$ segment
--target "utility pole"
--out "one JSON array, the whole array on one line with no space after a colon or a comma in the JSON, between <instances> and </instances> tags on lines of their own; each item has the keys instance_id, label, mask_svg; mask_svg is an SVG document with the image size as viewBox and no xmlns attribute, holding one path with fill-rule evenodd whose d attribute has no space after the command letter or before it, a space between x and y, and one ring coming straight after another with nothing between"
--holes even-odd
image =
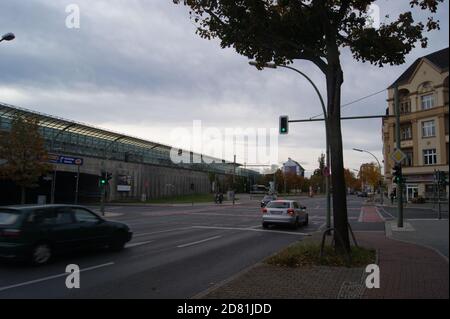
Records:
<instances>
[{"instance_id":1,"label":"utility pole","mask_svg":"<svg viewBox=\"0 0 450 319\"><path fill-rule=\"evenodd\" d=\"M79 190L79 186L80 170L80 165L77 165L77 170L76 181L75 198L74 202L76 206L78 204Z\"/></svg>"},{"instance_id":2,"label":"utility pole","mask_svg":"<svg viewBox=\"0 0 450 319\"><path fill-rule=\"evenodd\" d=\"M235 181L236 165L236 155L234 155L233 166L233 191L232 195L233 199L233 205L235 205Z\"/></svg>"},{"instance_id":3,"label":"utility pole","mask_svg":"<svg viewBox=\"0 0 450 319\"><path fill-rule=\"evenodd\" d=\"M328 116L325 104L322 96L319 90L315 84L306 74L299 70L293 67L285 65L278 65L274 63L265 63L264 67L275 69L279 67L291 70L299 74L307 80L313 87L319 98L323 113L324 119L320 119L325 121L326 159L326 165L330 173L331 171L330 148L329 144L330 136L328 120ZM328 230L331 226L331 195L330 191L331 185L331 172L326 178L326 226ZM259 65L254 61L250 61L249 64L256 67ZM297 121L290 121L288 122L299 122Z\"/></svg>"},{"instance_id":4,"label":"utility pole","mask_svg":"<svg viewBox=\"0 0 450 319\"><path fill-rule=\"evenodd\" d=\"M398 85L396 85L394 91L394 98L395 116L396 122L395 126L396 140L396 149L401 151L400 130L400 115L399 98ZM397 194L398 216L398 222L397 224L398 228L403 228L403 176L401 176L399 181L397 185ZM401 172L401 163L398 163Z\"/></svg>"}]
</instances>

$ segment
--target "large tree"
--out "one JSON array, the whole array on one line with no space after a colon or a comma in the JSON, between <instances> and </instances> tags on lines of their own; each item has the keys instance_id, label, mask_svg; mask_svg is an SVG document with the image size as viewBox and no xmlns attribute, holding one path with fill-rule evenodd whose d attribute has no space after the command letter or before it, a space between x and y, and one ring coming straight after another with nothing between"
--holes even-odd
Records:
<instances>
[{"instance_id":1,"label":"large tree","mask_svg":"<svg viewBox=\"0 0 450 319\"><path fill-rule=\"evenodd\" d=\"M340 50L344 47L348 47L356 60L382 66L386 64L397 65L405 62L405 57L419 41L424 48L428 40L422 33L438 28L438 22L429 17L426 23L414 21L412 12L408 11L401 14L393 21L384 23L378 28L366 26L372 19L368 11L374 0L173 0L176 4L181 2L190 7L190 16L198 25L197 33L205 39L220 38L222 48L232 47L240 54L257 61L261 67L268 62L285 65L299 59L311 61L322 71L326 79L328 124L330 133L329 141L331 150L334 226L343 238L343 245L339 240L335 240L337 247L340 251L350 250L343 160L341 126L341 89L344 79L344 73L341 65ZM434 13L442 0L410 0L409 7L414 7Z\"/></svg>"},{"instance_id":2,"label":"large tree","mask_svg":"<svg viewBox=\"0 0 450 319\"><path fill-rule=\"evenodd\" d=\"M47 155L43 139L39 132L39 123L36 119L19 116L13 119L10 131L0 136L0 159L6 160L4 164L0 166L0 178L10 179L17 184L21 189L21 204L25 203L26 188L31 188L37 186L38 179L50 169L50 165L46 163Z\"/></svg>"}]
</instances>

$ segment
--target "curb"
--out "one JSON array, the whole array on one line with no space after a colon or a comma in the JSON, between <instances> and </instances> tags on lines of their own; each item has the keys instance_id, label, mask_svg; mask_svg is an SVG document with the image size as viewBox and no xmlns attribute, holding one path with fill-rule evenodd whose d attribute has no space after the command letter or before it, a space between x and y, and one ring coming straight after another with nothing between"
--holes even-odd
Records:
<instances>
[{"instance_id":1,"label":"curb","mask_svg":"<svg viewBox=\"0 0 450 319\"><path fill-rule=\"evenodd\" d=\"M435 248L425 244L422 244L399 239L392 237L392 231L390 232L390 236L386 230L385 234L386 238L400 242L404 243L418 246L424 248L428 249L434 252L441 257L442 257L447 264L449 263L449 258L443 254L438 250ZM385 231L386 229L386 223L385 225Z\"/></svg>"}]
</instances>

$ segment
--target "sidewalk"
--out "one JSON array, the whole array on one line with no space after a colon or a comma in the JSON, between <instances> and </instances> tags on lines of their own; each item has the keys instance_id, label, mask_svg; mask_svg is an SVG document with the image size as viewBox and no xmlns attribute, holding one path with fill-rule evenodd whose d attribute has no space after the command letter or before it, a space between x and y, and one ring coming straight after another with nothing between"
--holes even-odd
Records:
<instances>
[{"instance_id":1,"label":"sidewalk","mask_svg":"<svg viewBox=\"0 0 450 319\"><path fill-rule=\"evenodd\" d=\"M427 202L426 203L420 204L408 203L404 203L404 208L414 209L433 210L437 211L437 203ZM382 206L380 203L376 203L377 206L395 208L397 208L397 202L394 202L394 204L391 204L390 200L386 200ZM448 202L444 202L446 203L441 203L441 211L444 212L448 212L449 210L449 206Z\"/></svg>"},{"instance_id":2,"label":"sidewalk","mask_svg":"<svg viewBox=\"0 0 450 319\"><path fill-rule=\"evenodd\" d=\"M400 241L409 242L436 250L440 254L444 256L448 261L449 253L449 219L436 220L406 220L404 230L397 230L397 220L386 222L386 236Z\"/></svg>"},{"instance_id":3,"label":"sidewalk","mask_svg":"<svg viewBox=\"0 0 450 319\"><path fill-rule=\"evenodd\" d=\"M380 268L380 289L369 289L365 288L365 270L361 268L329 267L320 266L297 268L278 267L259 263L224 282L195 297L199 298L229 299L234 298L256 299L261 298L281 298L302 299L311 298L354 299L365 298L369 299L400 298L449 298L449 273L448 262L440 255L433 250L424 247L387 238L383 232L358 232L356 236L360 245L378 250L378 264Z\"/></svg>"}]
</instances>

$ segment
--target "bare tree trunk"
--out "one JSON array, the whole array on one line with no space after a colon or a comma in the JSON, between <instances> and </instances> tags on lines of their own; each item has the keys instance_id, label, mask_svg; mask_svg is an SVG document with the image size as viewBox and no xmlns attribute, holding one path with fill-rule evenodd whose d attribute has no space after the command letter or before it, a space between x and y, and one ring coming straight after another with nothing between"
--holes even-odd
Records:
<instances>
[{"instance_id":1,"label":"bare tree trunk","mask_svg":"<svg viewBox=\"0 0 450 319\"><path fill-rule=\"evenodd\" d=\"M22 205L26 203L26 188L23 186L21 186L21 203Z\"/></svg>"},{"instance_id":2,"label":"bare tree trunk","mask_svg":"<svg viewBox=\"0 0 450 319\"><path fill-rule=\"evenodd\" d=\"M327 96L328 98L327 105L329 120L329 128L330 132L329 141L331 152L332 186L333 212L333 217L334 227L336 231L334 240L337 250L343 252L350 252L350 245L348 229L348 221L346 195L346 188L343 157L343 148L341 128L341 88L343 81L343 73L339 61L338 53L329 61L328 70L326 75L327 83Z\"/></svg>"}]
</instances>

